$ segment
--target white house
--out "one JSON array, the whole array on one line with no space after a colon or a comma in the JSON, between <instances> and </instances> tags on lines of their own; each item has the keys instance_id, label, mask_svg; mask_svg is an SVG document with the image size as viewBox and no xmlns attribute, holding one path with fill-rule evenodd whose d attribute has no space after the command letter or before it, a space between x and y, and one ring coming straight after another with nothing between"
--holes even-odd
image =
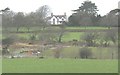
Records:
<instances>
[{"instance_id":1,"label":"white house","mask_svg":"<svg viewBox=\"0 0 120 75\"><path fill-rule=\"evenodd\" d=\"M65 12L64 15L53 15L53 14L52 12L50 17L48 17L48 19L49 23L55 25L62 24L62 23L67 21L67 17Z\"/></svg>"}]
</instances>

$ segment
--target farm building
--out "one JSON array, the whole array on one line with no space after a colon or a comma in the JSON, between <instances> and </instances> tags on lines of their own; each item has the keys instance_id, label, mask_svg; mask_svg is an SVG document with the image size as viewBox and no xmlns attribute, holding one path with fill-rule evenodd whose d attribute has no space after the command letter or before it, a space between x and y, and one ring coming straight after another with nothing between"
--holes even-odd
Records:
<instances>
[{"instance_id":1,"label":"farm building","mask_svg":"<svg viewBox=\"0 0 120 75\"><path fill-rule=\"evenodd\" d=\"M48 19L49 23L53 25L57 25L62 24L62 23L67 21L67 17L65 12L64 15L54 15L52 12L50 17L48 17Z\"/></svg>"}]
</instances>

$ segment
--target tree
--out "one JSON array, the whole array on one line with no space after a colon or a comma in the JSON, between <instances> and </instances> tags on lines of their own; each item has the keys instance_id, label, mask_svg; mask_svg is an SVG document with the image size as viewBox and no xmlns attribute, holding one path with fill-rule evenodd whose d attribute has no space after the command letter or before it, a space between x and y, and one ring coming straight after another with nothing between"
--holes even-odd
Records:
<instances>
[{"instance_id":1,"label":"tree","mask_svg":"<svg viewBox=\"0 0 120 75\"><path fill-rule=\"evenodd\" d=\"M4 12L2 15L2 27L6 29L10 27L13 27L13 18L15 14L13 11L8 11L10 12Z\"/></svg>"},{"instance_id":2,"label":"tree","mask_svg":"<svg viewBox=\"0 0 120 75\"><path fill-rule=\"evenodd\" d=\"M48 19L47 18L50 12L49 6L45 5L43 6L42 6L38 9L37 9L35 13L36 13L36 25L42 27L43 29L44 31L44 29L47 25Z\"/></svg>"},{"instance_id":3,"label":"tree","mask_svg":"<svg viewBox=\"0 0 120 75\"><path fill-rule=\"evenodd\" d=\"M7 7L8 8L6 8L2 10L0 10L0 12L5 12L11 9Z\"/></svg>"},{"instance_id":4,"label":"tree","mask_svg":"<svg viewBox=\"0 0 120 75\"><path fill-rule=\"evenodd\" d=\"M100 14L96 15L92 15L91 17L91 20L93 24L93 26L99 26L100 19L102 18Z\"/></svg>"},{"instance_id":5,"label":"tree","mask_svg":"<svg viewBox=\"0 0 120 75\"><path fill-rule=\"evenodd\" d=\"M30 28L33 26L35 26L35 19L36 17L34 12L32 12L30 13L25 15L24 19L25 21L25 25L24 25L27 29L29 33Z\"/></svg>"},{"instance_id":6,"label":"tree","mask_svg":"<svg viewBox=\"0 0 120 75\"><path fill-rule=\"evenodd\" d=\"M107 15L103 16L103 18L101 18L100 25L105 26L107 26L110 30L110 27L118 27L119 22L118 24L119 21L120 9L113 9L115 10L111 10Z\"/></svg>"},{"instance_id":7,"label":"tree","mask_svg":"<svg viewBox=\"0 0 120 75\"><path fill-rule=\"evenodd\" d=\"M110 27L114 27L118 26L118 17L114 15L110 14L107 15L102 18L101 17L101 22L99 23L103 26L107 26L110 30Z\"/></svg>"},{"instance_id":8,"label":"tree","mask_svg":"<svg viewBox=\"0 0 120 75\"><path fill-rule=\"evenodd\" d=\"M85 26L86 29L86 26L90 26L93 25L91 18L89 14L84 14L86 13L82 14L82 19L79 21L80 25Z\"/></svg>"},{"instance_id":9,"label":"tree","mask_svg":"<svg viewBox=\"0 0 120 75\"><path fill-rule=\"evenodd\" d=\"M66 28L65 24L61 24L63 25L60 25L60 30L58 32L58 42L61 43L62 42L62 38L64 34L65 30L65 26Z\"/></svg>"},{"instance_id":10,"label":"tree","mask_svg":"<svg viewBox=\"0 0 120 75\"><path fill-rule=\"evenodd\" d=\"M72 26L79 26L79 22L80 18L79 15L75 14L73 14L68 18L69 22L69 25Z\"/></svg>"},{"instance_id":11,"label":"tree","mask_svg":"<svg viewBox=\"0 0 120 75\"><path fill-rule=\"evenodd\" d=\"M76 24L81 26L82 25L87 26L85 25L89 26L92 25L96 25L96 23L97 23L99 19L98 18L97 13L98 9L97 11L97 5L96 7L95 3L93 3L90 1L84 1L84 3L82 3L82 5L78 8L80 9L74 10L72 11L76 12L72 14L69 18L69 20L70 24L74 24L72 25Z\"/></svg>"},{"instance_id":12,"label":"tree","mask_svg":"<svg viewBox=\"0 0 120 75\"><path fill-rule=\"evenodd\" d=\"M96 5L94 4L96 3L92 3L92 2L87 0L86 2L85 0L83 4L82 2L82 4L79 8L79 9L73 11L79 12L81 11L84 12L85 12L89 14L93 14L96 15L98 10Z\"/></svg>"},{"instance_id":13,"label":"tree","mask_svg":"<svg viewBox=\"0 0 120 75\"><path fill-rule=\"evenodd\" d=\"M17 31L19 31L19 28L24 26L25 21L24 17L25 17L23 12L18 12L14 17L14 24L17 28Z\"/></svg>"}]
</instances>

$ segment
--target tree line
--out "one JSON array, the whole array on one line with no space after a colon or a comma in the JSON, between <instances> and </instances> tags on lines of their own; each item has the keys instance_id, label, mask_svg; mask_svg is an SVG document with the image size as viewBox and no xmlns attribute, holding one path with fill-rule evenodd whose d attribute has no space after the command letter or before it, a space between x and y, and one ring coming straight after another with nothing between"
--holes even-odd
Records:
<instances>
[{"instance_id":1,"label":"tree line","mask_svg":"<svg viewBox=\"0 0 120 75\"><path fill-rule=\"evenodd\" d=\"M36 12L31 12L26 14L22 12L18 12L8 11L3 13L2 16L3 28L7 28L6 29L10 27L16 27L17 29L18 32L21 27L26 27L28 30L29 32L30 27L40 26L40 28L45 28L46 25L48 25L48 19L47 18L50 13L50 10L48 6L47 5L43 5L45 6L42 6L35 11Z\"/></svg>"},{"instance_id":2,"label":"tree line","mask_svg":"<svg viewBox=\"0 0 120 75\"><path fill-rule=\"evenodd\" d=\"M69 26L86 26L84 27L89 26L103 26L111 28L109 27L116 27L120 25L118 25L119 23L117 22L120 22L119 20L120 16L120 9L114 9L112 10L107 14L103 16L102 17L99 13L98 15L98 9L96 5L90 1L84 1L78 9L74 10L73 9L73 14L69 16L68 21L68 22L64 24L67 24ZM47 26L51 24L48 21L48 15L50 14L50 10L49 6L45 5L43 6L42 6L35 11L36 12L31 12L26 14L22 12L18 12L16 13L12 11L6 12L5 12L2 14L3 18L2 16L3 25L1 25L5 28L13 27L17 27L17 30L18 32L21 27L26 27L29 32L30 28L30 27L41 26L39 27L43 29Z\"/></svg>"},{"instance_id":3,"label":"tree line","mask_svg":"<svg viewBox=\"0 0 120 75\"><path fill-rule=\"evenodd\" d=\"M120 9L114 9L112 10L107 14L103 16L102 17L99 13L98 15L98 9L96 5L90 1L84 1L78 9L72 11L75 12L71 15L70 16L68 19L69 19L69 24L67 25L74 26L102 26L113 27L117 27L118 25L118 21L119 23L118 19L119 20L118 18L120 18Z\"/></svg>"}]
</instances>

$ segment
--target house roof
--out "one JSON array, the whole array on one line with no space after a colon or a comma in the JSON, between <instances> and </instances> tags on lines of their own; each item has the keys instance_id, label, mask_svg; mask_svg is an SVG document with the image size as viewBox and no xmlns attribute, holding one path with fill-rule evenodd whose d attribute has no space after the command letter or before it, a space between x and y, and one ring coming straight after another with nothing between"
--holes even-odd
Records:
<instances>
[{"instance_id":1,"label":"house roof","mask_svg":"<svg viewBox=\"0 0 120 75\"><path fill-rule=\"evenodd\" d=\"M47 17L47 19L51 19L53 17L58 18L56 19L60 18L58 19L66 18L66 15L53 15L49 17Z\"/></svg>"},{"instance_id":2,"label":"house roof","mask_svg":"<svg viewBox=\"0 0 120 75\"><path fill-rule=\"evenodd\" d=\"M52 15L56 17L56 18L60 18L61 20L62 16L64 18L67 16L65 15Z\"/></svg>"}]
</instances>

